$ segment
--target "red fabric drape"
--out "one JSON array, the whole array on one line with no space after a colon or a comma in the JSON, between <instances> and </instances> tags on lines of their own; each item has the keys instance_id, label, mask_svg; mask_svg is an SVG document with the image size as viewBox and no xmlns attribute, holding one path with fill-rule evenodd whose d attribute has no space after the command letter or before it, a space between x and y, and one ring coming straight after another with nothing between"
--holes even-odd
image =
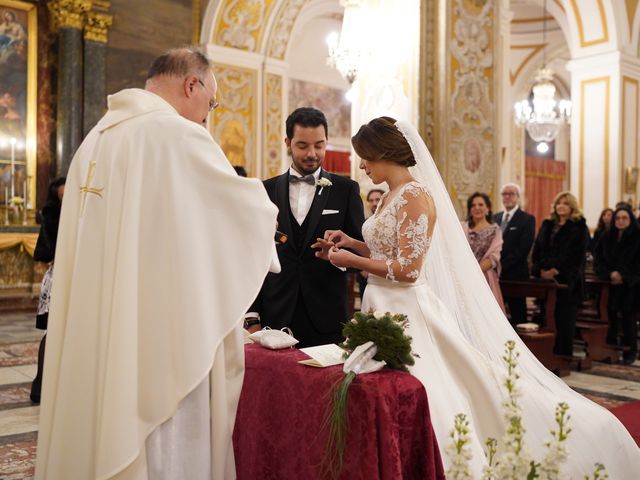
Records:
<instances>
[{"instance_id":1,"label":"red fabric drape","mask_svg":"<svg viewBox=\"0 0 640 480\"><path fill-rule=\"evenodd\" d=\"M536 233L544 219L549 217L552 202L555 196L564 189L564 182L566 174L566 162L530 156L526 156L525 163L525 188L527 201L525 210L535 216L536 220Z\"/></svg>"},{"instance_id":2,"label":"red fabric drape","mask_svg":"<svg viewBox=\"0 0 640 480\"><path fill-rule=\"evenodd\" d=\"M336 151L331 151L327 150L325 154L325 158L323 164L324 169L330 172L349 176L351 170L350 163L350 152Z\"/></svg>"},{"instance_id":3,"label":"red fabric drape","mask_svg":"<svg viewBox=\"0 0 640 480\"><path fill-rule=\"evenodd\" d=\"M341 365L327 368L316 368L300 365L298 361L308 356L296 349L269 350L257 345L247 345L245 349L246 359L245 376L237 412L233 437L238 480L271 479L291 479L320 480L327 477L321 473L328 437L327 417L334 387L344 376ZM419 479L424 480L444 480L445 476L437 441L431 422L427 394L422 384L411 374L385 369L379 372L357 376L349 391L348 416L348 428L343 469L339 478L343 480Z\"/></svg>"}]
</instances>

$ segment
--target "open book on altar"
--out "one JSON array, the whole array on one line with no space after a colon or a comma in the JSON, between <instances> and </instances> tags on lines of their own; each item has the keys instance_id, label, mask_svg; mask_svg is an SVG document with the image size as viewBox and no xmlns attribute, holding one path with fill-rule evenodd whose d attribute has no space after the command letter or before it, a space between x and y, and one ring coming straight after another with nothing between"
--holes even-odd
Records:
<instances>
[{"instance_id":1,"label":"open book on altar","mask_svg":"<svg viewBox=\"0 0 640 480\"><path fill-rule=\"evenodd\" d=\"M310 359L304 360L300 360L299 363L309 366L320 367L327 367L345 363L345 350L335 344L327 344L318 346L303 348L299 350L311 357Z\"/></svg>"}]
</instances>

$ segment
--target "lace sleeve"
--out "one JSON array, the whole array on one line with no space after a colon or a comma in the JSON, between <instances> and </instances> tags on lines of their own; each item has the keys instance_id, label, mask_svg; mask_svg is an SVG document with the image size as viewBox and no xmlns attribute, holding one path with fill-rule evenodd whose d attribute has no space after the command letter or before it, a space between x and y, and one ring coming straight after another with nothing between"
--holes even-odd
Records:
<instances>
[{"instance_id":1,"label":"lace sleeve","mask_svg":"<svg viewBox=\"0 0 640 480\"><path fill-rule=\"evenodd\" d=\"M415 282L419 277L428 248L435 221L435 211L431 197L424 189L414 185L409 185L398 200L396 230L398 241L398 252L396 258L387 260L387 279L409 282Z\"/></svg>"}]
</instances>

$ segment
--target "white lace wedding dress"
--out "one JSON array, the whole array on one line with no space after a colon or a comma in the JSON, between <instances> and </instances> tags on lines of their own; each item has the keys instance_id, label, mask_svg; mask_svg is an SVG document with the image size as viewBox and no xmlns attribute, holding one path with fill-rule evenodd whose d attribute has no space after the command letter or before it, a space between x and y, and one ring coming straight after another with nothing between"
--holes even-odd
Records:
<instances>
[{"instance_id":1,"label":"white lace wedding dress","mask_svg":"<svg viewBox=\"0 0 640 480\"><path fill-rule=\"evenodd\" d=\"M434 291L439 288L438 279L429 278L428 263L436 260L428 236L428 220L423 208L428 201L426 188L416 181L404 185L396 197L382 200L378 210L363 226L363 236L373 259L386 261L389 271L387 278L370 275L363 299L362 311L377 310L406 314L409 320L408 333L413 339L413 352L419 355L411 371L425 386L428 394L431 417L445 466L449 466L449 458L443 451L450 442L449 433L453 427L455 414L465 413L471 422L472 478L480 478L486 461L483 449L487 436L501 440L505 429L502 404L506 397L504 385L507 369L501 357L504 350L486 340L494 334L502 345L505 339L514 339L521 354L521 377L518 382L522 395L520 399L526 431L525 442L537 461L544 455L544 441L550 439L550 431L555 428L554 413L557 402L568 402L571 432L567 441L569 459L560 478L582 479L593 471L595 462L604 463L610 479L627 479L640 478L640 451L626 429L611 413L572 390L535 360L510 327L498 307L493 318L478 318L487 307L469 300L465 292L459 291L460 305L466 301L466 316L471 319L461 323ZM477 276L479 268L474 263L468 263L468 276ZM488 287L479 294L488 301L495 302ZM451 256L468 258L463 248L459 253L450 252ZM474 321L481 323L474 334L469 324L473 325ZM454 264L453 258L445 258L445 264Z\"/></svg>"}]
</instances>

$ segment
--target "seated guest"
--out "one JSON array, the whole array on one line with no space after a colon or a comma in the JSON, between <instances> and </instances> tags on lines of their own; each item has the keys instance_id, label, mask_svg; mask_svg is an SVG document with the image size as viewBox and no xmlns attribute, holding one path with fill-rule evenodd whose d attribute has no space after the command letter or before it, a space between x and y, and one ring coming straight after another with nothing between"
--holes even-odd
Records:
<instances>
[{"instance_id":1,"label":"seated guest","mask_svg":"<svg viewBox=\"0 0 640 480\"><path fill-rule=\"evenodd\" d=\"M503 244L501 254L501 263L502 269L500 277L503 280L529 280L528 256L535 237L535 217L523 211L520 207L520 189L518 185L509 182L502 187L501 194L504 211L496 214L495 221L501 228L503 239ZM503 299L509 310L511 323L515 325L526 322L526 299L522 297L512 297Z\"/></svg>"},{"instance_id":2,"label":"seated guest","mask_svg":"<svg viewBox=\"0 0 640 480\"><path fill-rule=\"evenodd\" d=\"M611 226L599 242L594 253L595 270L600 277L611 281L608 304L609 330L607 340L610 344L618 345L618 334L621 317L623 334L622 344L630 349L623 353L623 360L625 364L633 363L637 356L637 320L640 303L638 299L640 295L640 229L631 210L623 206L615 210Z\"/></svg>"},{"instance_id":3,"label":"seated guest","mask_svg":"<svg viewBox=\"0 0 640 480\"><path fill-rule=\"evenodd\" d=\"M592 252L594 251L598 242L605 232L609 230L610 225L613 214L613 209L609 208L605 208L600 214L596 229L591 239L589 246L589 251Z\"/></svg>"},{"instance_id":4,"label":"seated guest","mask_svg":"<svg viewBox=\"0 0 640 480\"><path fill-rule=\"evenodd\" d=\"M374 188L368 192L366 198L367 204L370 210L372 215L375 214L378 205L382 197L385 192L381 189ZM359 287L360 296L362 297L364 293L367 283L368 272L364 271L356 273L356 279L358 283Z\"/></svg>"},{"instance_id":5,"label":"seated guest","mask_svg":"<svg viewBox=\"0 0 640 480\"><path fill-rule=\"evenodd\" d=\"M568 285L567 289L558 290L555 310L556 326L556 340L554 350L555 354L573 356L573 342L577 312L577 308L582 299L584 283L584 268L587 245L590 237L585 220L575 197L569 192L561 192L554 199L550 217L543 221L534 244L532 256L532 275L544 279L553 280Z\"/></svg>"},{"instance_id":6,"label":"seated guest","mask_svg":"<svg viewBox=\"0 0 640 480\"><path fill-rule=\"evenodd\" d=\"M489 196L484 193L476 192L469 197L467 203L467 221L462 223L462 225L472 250L498 303L504 312L505 309L499 282L499 277L501 268L500 255L503 243L502 234L499 226L493 220L491 209L491 202Z\"/></svg>"}]
</instances>

